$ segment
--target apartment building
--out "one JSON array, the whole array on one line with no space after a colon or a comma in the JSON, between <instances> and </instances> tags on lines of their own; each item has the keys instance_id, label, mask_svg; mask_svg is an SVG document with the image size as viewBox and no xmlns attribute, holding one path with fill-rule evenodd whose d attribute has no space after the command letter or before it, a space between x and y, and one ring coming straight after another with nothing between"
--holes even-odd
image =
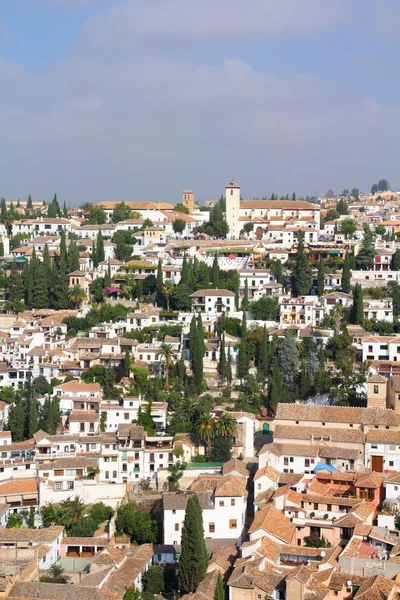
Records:
<instances>
[{"instance_id":1,"label":"apartment building","mask_svg":"<svg viewBox=\"0 0 400 600\"><path fill-rule=\"evenodd\" d=\"M218 314L223 312L230 313L236 311L235 300L235 294L229 290L223 289L209 289L205 290L198 290L190 296L192 299L192 308L194 311L198 310L202 312Z\"/></svg>"}]
</instances>

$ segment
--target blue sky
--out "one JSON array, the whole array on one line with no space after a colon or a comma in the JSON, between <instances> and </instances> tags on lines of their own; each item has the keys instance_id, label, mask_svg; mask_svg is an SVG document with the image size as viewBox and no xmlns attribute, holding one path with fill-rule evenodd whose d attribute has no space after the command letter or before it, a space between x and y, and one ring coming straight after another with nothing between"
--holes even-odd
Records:
<instances>
[{"instance_id":1,"label":"blue sky","mask_svg":"<svg viewBox=\"0 0 400 600\"><path fill-rule=\"evenodd\" d=\"M354 186L366 189L383 176L400 189L400 178L397 174L400 127L400 84L398 79L400 6L396 0L283 0L111 0L14 0L0 4L0 160L0 196L49 199L54 193L71 205L104 199L179 201L181 191L190 186L200 201L219 196L226 182L233 177L242 185L244 197L292 193L301 195Z\"/></svg>"}]
</instances>

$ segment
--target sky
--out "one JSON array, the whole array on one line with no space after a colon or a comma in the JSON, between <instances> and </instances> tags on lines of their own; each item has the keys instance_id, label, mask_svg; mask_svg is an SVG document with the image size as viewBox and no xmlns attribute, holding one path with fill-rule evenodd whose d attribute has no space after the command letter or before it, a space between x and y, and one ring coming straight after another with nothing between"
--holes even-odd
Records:
<instances>
[{"instance_id":1,"label":"sky","mask_svg":"<svg viewBox=\"0 0 400 600\"><path fill-rule=\"evenodd\" d=\"M180 202L182 190L192 188L198 202L218 197L232 178L241 185L244 198L296 192L299 197L356 187L366 191L381 178L389 179L393 189L399 189L400 85L398 70L400 55L400 2L394 0L4 0L0 1L0 197L49 200L54 194L71 206L104 200L134 200Z\"/></svg>"}]
</instances>

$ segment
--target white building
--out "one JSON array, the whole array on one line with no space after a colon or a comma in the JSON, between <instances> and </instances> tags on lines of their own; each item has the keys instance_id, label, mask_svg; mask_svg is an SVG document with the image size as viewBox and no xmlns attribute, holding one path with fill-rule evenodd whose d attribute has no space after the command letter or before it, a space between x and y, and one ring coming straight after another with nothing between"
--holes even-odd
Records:
<instances>
[{"instance_id":1,"label":"white building","mask_svg":"<svg viewBox=\"0 0 400 600\"><path fill-rule=\"evenodd\" d=\"M192 301L192 307L194 311L199 310L202 312L211 313L234 312L236 311L235 302L235 294L229 290L223 289L208 289L206 290L199 290L191 295Z\"/></svg>"}]
</instances>

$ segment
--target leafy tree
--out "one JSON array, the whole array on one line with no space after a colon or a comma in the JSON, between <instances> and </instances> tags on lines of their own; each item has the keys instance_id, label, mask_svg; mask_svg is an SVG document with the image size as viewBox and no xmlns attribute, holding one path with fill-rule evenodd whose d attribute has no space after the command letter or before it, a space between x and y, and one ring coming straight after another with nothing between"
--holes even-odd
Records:
<instances>
[{"instance_id":1,"label":"leafy tree","mask_svg":"<svg viewBox=\"0 0 400 600\"><path fill-rule=\"evenodd\" d=\"M125 532L131 537L131 541L137 543L138 545L146 543L155 543L157 538L157 523L150 517L149 513L139 510L138 510L134 504L129 503L120 507L117 512L116 527L118 532Z\"/></svg>"},{"instance_id":2,"label":"leafy tree","mask_svg":"<svg viewBox=\"0 0 400 600\"><path fill-rule=\"evenodd\" d=\"M279 309L278 304L278 298L271 296L263 296L258 300L250 303L250 311L252 315L254 320L276 320L278 316Z\"/></svg>"},{"instance_id":3,"label":"leafy tree","mask_svg":"<svg viewBox=\"0 0 400 600\"><path fill-rule=\"evenodd\" d=\"M252 222L248 222L244 224L243 229L247 234L248 234L254 230L254 223Z\"/></svg>"},{"instance_id":4,"label":"leafy tree","mask_svg":"<svg viewBox=\"0 0 400 600\"><path fill-rule=\"evenodd\" d=\"M68 248L67 259L69 272L71 272L76 271L80 269L79 258L79 249L76 243L75 242L71 242Z\"/></svg>"},{"instance_id":5,"label":"leafy tree","mask_svg":"<svg viewBox=\"0 0 400 600\"><path fill-rule=\"evenodd\" d=\"M351 281L350 260L349 253L346 253L346 254L343 266L342 277L342 291L347 294L350 293L351 285Z\"/></svg>"},{"instance_id":6,"label":"leafy tree","mask_svg":"<svg viewBox=\"0 0 400 600\"><path fill-rule=\"evenodd\" d=\"M191 305L191 295L192 291L187 285L183 285L180 281L179 285L174 288L172 292L170 301L171 307L174 310L180 311L185 310L189 310Z\"/></svg>"},{"instance_id":7,"label":"leafy tree","mask_svg":"<svg viewBox=\"0 0 400 600\"><path fill-rule=\"evenodd\" d=\"M269 402L272 407L275 407L282 399L282 389L281 376L277 360L275 360L273 370L272 375L269 379L268 386L268 392Z\"/></svg>"},{"instance_id":8,"label":"leafy tree","mask_svg":"<svg viewBox=\"0 0 400 600\"><path fill-rule=\"evenodd\" d=\"M371 188L371 194L375 195L379 192L384 192L389 190L389 184L388 180L384 179L381 179L377 184L373 184Z\"/></svg>"},{"instance_id":9,"label":"leafy tree","mask_svg":"<svg viewBox=\"0 0 400 600\"><path fill-rule=\"evenodd\" d=\"M7 530L8 529L19 529L22 527L23 523L23 515L19 513L20 514L11 514L8 518L6 525Z\"/></svg>"},{"instance_id":10,"label":"leafy tree","mask_svg":"<svg viewBox=\"0 0 400 600\"><path fill-rule=\"evenodd\" d=\"M228 412L224 412L219 418L216 422L215 427L217 433L222 437L226 438L230 437L231 438L235 436L237 429L237 425L235 420Z\"/></svg>"},{"instance_id":11,"label":"leafy tree","mask_svg":"<svg viewBox=\"0 0 400 600\"><path fill-rule=\"evenodd\" d=\"M356 258L356 264L358 269L365 270L370 270L374 263L375 254L374 239L373 233L369 226L364 226L364 235L362 248Z\"/></svg>"},{"instance_id":12,"label":"leafy tree","mask_svg":"<svg viewBox=\"0 0 400 600\"><path fill-rule=\"evenodd\" d=\"M106 223L107 217L103 207L99 206L91 206L89 209L87 217L88 217L89 224L97 225L101 225Z\"/></svg>"},{"instance_id":13,"label":"leafy tree","mask_svg":"<svg viewBox=\"0 0 400 600\"><path fill-rule=\"evenodd\" d=\"M182 234L185 229L186 225L186 223L184 219L178 218L179 219L175 219L172 224L174 233L178 234Z\"/></svg>"},{"instance_id":14,"label":"leafy tree","mask_svg":"<svg viewBox=\"0 0 400 600\"><path fill-rule=\"evenodd\" d=\"M195 432L201 440L203 440L207 445L208 450L209 450L211 442L214 439L216 431L216 423L214 418L205 410L199 417L195 424Z\"/></svg>"},{"instance_id":15,"label":"leafy tree","mask_svg":"<svg viewBox=\"0 0 400 600\"><path fill-rule=\"evenodd\" d=\"M143 230L154 226L154 224L152 220L148 218L147 218L143 220L142 228Z\"/></svg>"},{"instance_id":16,"label":"leafy tree","mask_svg":"<svg viewBox=\"0 0 400 600\"><path fill-rule=\"evenodd\" d=\"M341 216L342 215L348 214L348 207L346 202L342 199L340 199L337 203L337 210ZM347 193L342 195L347 196L348 196L348 191L349 190L343 190L343 192L347 192Z\"/></svg>"},{"instance_id":17,"label":"leafy tree","mask_svg":"<svg viewBox=\"0 0 400 600\"><path fill-rule=\"evenodd\" d=\"M111 507L106 505L102 502L97 502L90 506L88 513L92 520L96 523L96 528L102 523L110 520L113 516L114 512Z\"/></svg>"},{"instance_id":18,"label":"leafy tree","mask_svg":"<svg viewBox=\"0 0 400 600\"><path fill-rule=\"evenodd\" d=\"M140 592L134 585L130 587L129 587L124 594L123 599L121 600L143 600L142 594Z\"/></svg>"},{"instance_id":19,"label":"leafy tree","mask_svg":"<svg viewBox=\"0 0 400 600\"><path fill-rule=\"evenodd\" d=\"M187 468L185 463L178 462L168 467L169 476L168 474L166 485L169 491L175 491L179 490L179 480L182 478L184 470Z\"/></svg>"},{"instance_id":20,"label":"leafy tree","mask_svg":"<svg viewBox=\"0 0 400 600\"><path fill-rule=\"evenodd\" d=\"M161 294L165 301L167 310L169 313L170 307L170 301L174 291L174 287L171 281L170 280L166 280L163 285L161 290Z\"/></svg>"},{"instance_id":21,"label":"leafy tree","mask_svg":"<svg viewBox=\"0 0 400 600\"><path fill-rule=\"evenodd\" d=\"M359 198L359 189L357 188L352 188L351 192L350 194L353 199L357 201Z\"/></svg>"},{"instance_id":22,"label":"leafy tree","mask_svg":"<svg viewBox=\"0 0 400 600\"><path fill-rule=\"evenodd\" d=\"M311 284L311 269L308 258L304 250L304 236L299 234L299 241L297 250L295 263L292 274L292 288L294 297L297 297L306 295L310 292Z\"/></svg>"},{"instance_id":23,"label":"leafy tree","mask_svg":"<svg viewBox=\"0 0 400 600\"><path fill-rule=\"evenodd\" d=\"M195 592L200 582L204 579L206 572L208 560L207 550L205 544L202 511L198 498L195 494L189 498L186 508L181 541L181 552L179 562L179 572L178 579L181 592L186 593L190 593Z\"/></svg>"},{"instance_id":24,"label":"leafy tree","mask_svg":"<svg viewBox=\"0 0 400 600\"><path fill-rule=\"evenodd\" d=\"M278 363L282 381L283 384L293 390L297 375L298 369L298 351L294 337L289 331L286 331L283 341L279 347L278 352Z\"/></svg>"},{"instance_id":25,"label":"leafy tree","mask_svg":"<svg viewBox=\"0 0 400 600\"><path fill-rule=\"evenodd\" d=\"M72 537L92 537L98 527L97 523L89 516L86 516L79 519L68 528L68 534Z\"/></svg>"},{"instance_id":26,"label":"leafy tree","mask_svg":"<svg viewBox=\"0 0 400 600\"><path fill-rule=\"evenodd\" d=\"M165 364L165 385L168 386L169 382L169 371L172 360L174 355L172 345L163 343L159 349L158 353L158 357L162 359Z\"/></svg>"},{"instance_id":27,"label":"leafy tree","mask_svg":"<svg viewBox=\"0 0 400 600\"><path fill-rule=\"evenodd\" d=\"M29 407L29 434L31 438L38 430L39 418L37 402L35 398L31 398L30 400Z\"/></svg>"},{"instance_id":28,"label":"leafy tree","mask_svg":"<svg viewBox=\"0 0 400 600\"><path fill-rule=\"evenodd\" d=\"M341 232L346 235L346 239L351 238L352 238L356 230L356 222L352 219L348 218L350 219L344 219L341 223Z\"/></svg>"},{"instance_id":29,"label":"leafy tree","mask_svg":"<svg viewBox=\"0 0 400 600\"><path fill-rule=\"evenodd\" d=\"M163 573L160 567L155 565L149 567L143 577L144 590L155 594L159 594L163 592L165 588L164 578Z\"/></svg>"},{"instance_id":30,"label":"leafy tree","mask_svg":"<svg viewBox=\"0 0 400 600\"><path fill-rule=\"evenodd\" d=\"M178 204L174 206L174 210L177 212L180 212L184 214L189 214L189 208L181 204Z\"/></svg>"},{"instance_id":31,"label":"leafy tree","mask_svg":"<svg viewBox=\"0 0 400 600\"><path fill-rule=\"evenodd\" d=\"M221 380L223 381L226 379L227 375L227 360L225 348L225 335L222 335L220 344L220 348L219 359L217 367L217 371Z\"/></svg>"},{"instance_id":32,"label":"leafy tree","mask_svg":"<svg viewBox=\"0 0 400 600\"><path fill-rule=\"evenodd\" d=\"M45 574L40 577L40 582L56 584L66 584L70 583L70 577L65 574L65 570L60 564L54 563Z\"/></svg>"},{"instance_id":33,"label":"leafy tree","mask_svg":"<svg viewBox=\"0 0 400 600\"><path fill-rule=\"evenodd\" d=\"M61 309L70 307L69 294L69 287L68 276L64 274L58 274L55 279L54 287L53 291L52 300L52 305L57 309Z\"/></svg>"},{"instance_id":34,"label":"leafy tree","mask_svg":"<svg viewBox=\"0 0 400 600\"><path fill-rule=\"evenodd\" d=\"M8 415L8 429L11 433L13 442L18 442L23 441L24 437L25 419L25 412L23 403L20 397L17 397L16 401L12 404L11 404Z\"/></svg>"},{"instance_id":35,"label":"leafy tree","mask_svg":"<svg viewBox=\"0 0 400 600\"><path fill-rule=\"evenodd\" d=\"M363 294L361 284L357 283L354 288L353 293L353 302L350 313L350 322L353 324L363 324L364 320Z\"/></svg>"},{"instance_id":36,"label":"leafy tree","mask_svg":"<svg viewBox=\"0 0 400 600\"><path fill-rule=\"evenodd\" d=\"M320 258L319 264L317 282L317 288L318 296L321 296L320 297L324 295L325 287L325 266L324 261Z\"/></svg>"},{"instance_id":37,"label":"leafy tree","mask_svg":"<svg viewBox=\"0 0 400 600\"><path fill-rule=\"evenodd\" d=\"M229 461L232 457L232 439L216 436L213 440L210 451L209 458L212 462L225 462Z\"/></svg>"},{"instance_id":38,"label":"leafy tree","mask_svg":"<svg viewBox=\"0 0 400 600\"><path fill-rule=\"evenodd\" d=\"M112 215L112 222L115 223L128 220L131 216L132 211L129 207L125 202L120 202L122 203L117 203L114 208Z\"/></svg>"},{"instance_id":39,"label":"leafy tree","mask_svg":"<svg viewBox=\"0 0 400 600\"><path fill-rule=\"evenodd\" d=\"M8 287L9 300L10 302L22 300L24 297L24 290L23 279L18 271L15 263L12 263L10 275L7 283Z\"/></svg>"}]
</instances>

